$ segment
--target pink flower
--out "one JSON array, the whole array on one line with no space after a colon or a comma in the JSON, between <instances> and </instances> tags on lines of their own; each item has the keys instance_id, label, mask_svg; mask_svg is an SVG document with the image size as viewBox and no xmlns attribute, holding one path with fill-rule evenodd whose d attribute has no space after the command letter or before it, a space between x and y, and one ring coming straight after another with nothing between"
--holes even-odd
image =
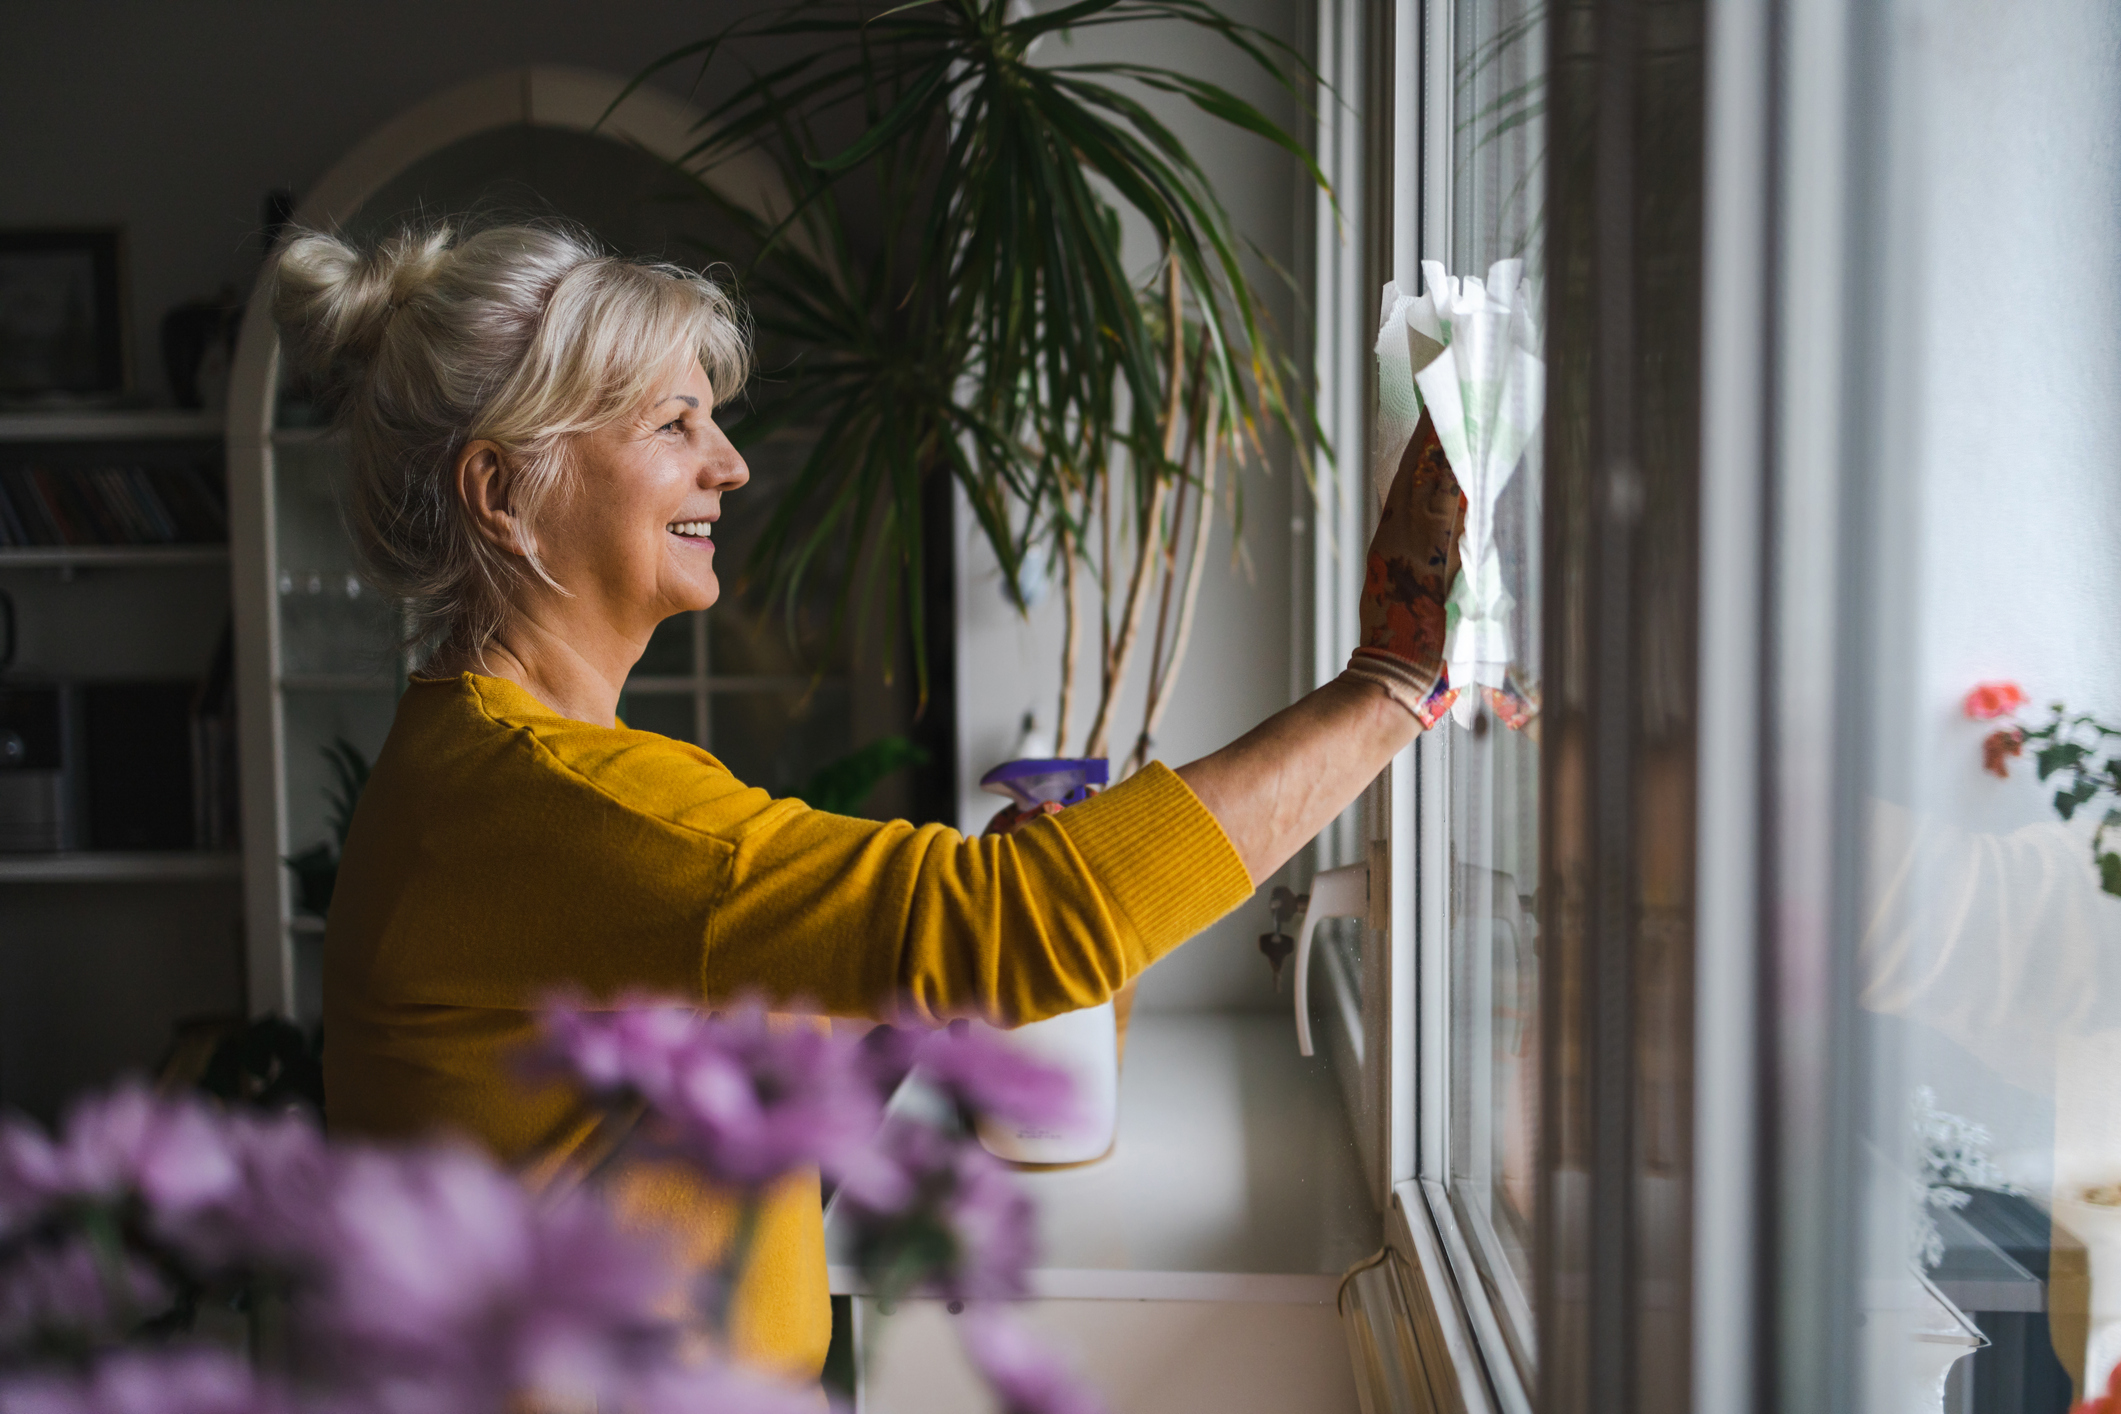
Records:
<instances>
[{"instance_id":1,"label":"pink flower","mask_svg":"<svg viewBox=\"0 0 2121 1414\"><path fill-rule=\"evenodd\" d=\"M957 1325L960 1341L968 1356L998 1398L1003 1414L1103 1414L1105 1404L1088 1387L1074 1379L1058 1357L1016 1322L990 1308L974 1307L963 1313Z\"/></svg>"},{"instance_id":2,"label":"pink flower","mask_svg":"<svg viewBox=\"0 0 2121 1414\"><path fill-rule=\"evenodd\" d=\"M496 1408L523 1392L569 1393L608 1387L661 1358L676 1336L665 1316L676 1275L646 1243L621 1233L601 1204L582 1194L548 1207L537 1204L518 1181L483 1157L467 1151L408 1152L359 1151L346 1164L319 1225L328 1256L325 1288L299 1309L350 1378L390 1387L388 1403L401 1407Z\"/></svg>"},{"instance_id":3,"label":"pink flower","mask_svg":"<svg viewBox=\"0 0 2121 1414\"><path fill-rule=\"evenodd\" d=\"M291 1414L291 1406L276 1390L258 1380L242 1360L230 1352L192 1348L123 1351L104 1358L87 1377L49 1374L12 1376L0 1380L0 1414Z\"/></svg>"},{"instance_id":4,"label":"pink flower","mask_svg":"<svg viewBox=\"0 0 2121 1414\"><path fill-rule=\"evenodd\" d=\"M822 1414L823 1407L816 1386L799 1387L723 1361L662 1370L634 1384L623 1407L640 1414L753 1414Z\"/></svg>"},{"instance_id":5,"label":"pink flower","mask_svg":"<svg viewBox=\"0 0 2121 1414\"><path fill-rule=\"evenodd\" d=\"M122 1336L141 1320L161 1314L170 1304L171 1294L151 1268L130 1253L117 1257L114 1272L106 1272L87 1241L77 1236L57 1242L39 1242L14 1256L0 1271L0 1349L39 1343L93 1344ZM113 1292L110 1277L115 1275L124 1290Z\"/></svg>"},{"instance_id":6,"label":"pink flower","mask_svg":"<svg viewBox=\"0 0 2121 1414\"><path fill-rule=\"evenodd\" d=\"M870 1190L847 1186L841 1201L865 1267L897 1272L907 1288L952 1299L975 1300L1012 1298L1028 1294L1028 1271L1038 1253L1034 1208L1000 1161L988 1154L973 1137L914 1119L898 1119L887 1126L878 1149L891 1166L892 1182Z\"/></svg>"},{"instance_id":7,"label":"pink flower","mask_svg":"<svg viewBox=\"0 0 2121 1414\"><path fill-rule=\"evenodd\" d=\"M314 1120L300 1110L269 1116L242 1111L213 1116L220 1141L239 1178L235 1184L216 1190L209 1202L156 1205L149 1216L155 1234L196 1262L214 1268L263 1265L289 1273L307 1272L319 1259L316 1240L317 1214L327 1206L336 1171L334 1156Z\"/></svg>"},{"instance_id":8,"label":"pink flower","mask_svg":"<svg viewBox=\"0 0 2121 1414\"><path fill-rule=\"evenodd\" d=\"M760 1005L747 1003L722 1016L703 1016L687 1006L637 1002L623 1010L604 1012L557 1004L546 1011L546 1059L608 1101L639 1098L652 1110L643 1132L662 1148L694 1163L709 1180L756 1192L797 1171L816 1168L835 1181L860 1180L874 1171L872 1142L880 1122L883 1097L856 1043L802 1023L774 1022Z\"/></svg>"},{"instance_id":9,"label":"pink flower","mask_svg":"<svg viewBox=\"0 0 2121 1414\"><path fill-rule=\"evenodd\" d=\"M2009 715L2025 705L2028 699L2022 689L2013 681L1993 681L1977 684L1966 696L1963 707L1966 717L1977 720L1990 720Z\"/></svg>"},{"instance_id":10,"label":"pink flower","mask_svg":"<svg viewBox=\"0 0 2121 1414\"><path fill-rule=\"evenodd\" d=\"M896 1034L906 1039L887 1049L885 1065L898 1070L918 1069L922 1078L959 1104L976 1113L1019 1124L1064 1124L1073 1118L1074 1104L1070 1081L1065 1072L1033 1060L991 1035L959 1024L933 1032L902 1031ZM888 1052L893 1049L903 1052L903 1064Z\"/></svg>"},{"instance_id":11,"label":"pink flower","mask_svg":"<svg viewBox=\"0 0 2121 1414\"><path fill-rule=\"evenodd\" d=\"M0 1206L17 1213L65 1199L114 1202L136 1193L158 1210L180 1212L227 1200L240 1191L241 1173L217 1114L192 1099L161 1100L136 1080L79 1102L70 1110L58 1139L49 1140L29 1126L11 1122L0 1139Z\"/></svg>"}]
</instances>

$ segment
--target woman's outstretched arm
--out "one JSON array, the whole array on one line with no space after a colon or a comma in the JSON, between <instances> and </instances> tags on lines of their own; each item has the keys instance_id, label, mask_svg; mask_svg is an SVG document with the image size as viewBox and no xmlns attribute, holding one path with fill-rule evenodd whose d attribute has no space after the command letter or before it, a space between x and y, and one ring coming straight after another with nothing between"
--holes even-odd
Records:
<instances>
[{"instance_id":1,"label":"woman's outstretched arm","mask_svg":"<svg viewBox=\"0 0 2121 1414\"><path fill-rule=\"evenodd\" d=\"M1347 671L1233 743L1177 772L1220 823L1256 885L1270 875L1350 804L1423 727L1434 723L1451 701L1443 680L1447 597L1458 572L1458 541L1466 505L1425 412L1398 467L1368 551L1360 609L1362 637Z\"/></svg>"},{"instance_id":2,"label":"woman's outstretched arm","mask_svg":"<svg viewBox=\"0 0 2121 1414\"><path fill-rule=\"evenodd\" d=\"M1372 682L1342 677L1326 684L1225 747L1176 771L1222 826L1255 884L1267 878L1350 804L1420 730L1415 717Z\"/></svg>"}]
</instances>

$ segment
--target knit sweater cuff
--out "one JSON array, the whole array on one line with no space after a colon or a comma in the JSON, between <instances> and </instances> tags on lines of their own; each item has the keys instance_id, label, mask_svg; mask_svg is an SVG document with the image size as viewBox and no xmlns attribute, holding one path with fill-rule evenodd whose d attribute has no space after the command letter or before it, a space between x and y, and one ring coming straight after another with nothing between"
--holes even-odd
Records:
<instances>
[{"instance_id":1,"label":"knit sweater cuff","mask_svg":"<svg viewBox=\"0 0 2121 1414\"><path fill-rule=\"evenodd\" d=\"M1145 955L1136 964L1144 968L1250 898L1255 890L1246 868L1217 820L1179 776L1160 763L1151 763L1128 780L1052 817L1087 864L1093 877L1131 925Z\"/></svg>"}]
</instances>

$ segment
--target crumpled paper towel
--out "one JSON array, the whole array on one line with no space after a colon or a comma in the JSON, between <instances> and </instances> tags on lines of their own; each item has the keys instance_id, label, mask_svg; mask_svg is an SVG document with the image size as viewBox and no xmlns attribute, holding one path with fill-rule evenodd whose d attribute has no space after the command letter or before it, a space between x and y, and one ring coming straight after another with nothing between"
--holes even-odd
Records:
<instances>
[{"instance_id":1,"label":"crumpled paper towel","mask_svg":"<svg viewBox=\"0 0 2121 1414\"><path fill-rule=\"evenodd\" d=\"M1478 695L1467 690L1475 684L1500 689L1507 685L1512 598L1505 587L1494 539L1495 506L1544 415L1544 374L1529 282L1523 281L1521 260L1493 263L1486 279L1449 276L1441 262L1423 261L1424 293L1410 297L1391 282L1384 287L1382 324L1376 347L1379 369L1378 455L1372 479L1381 506L1425 404L1441 444L1469 504L1461 551L1462 571L1449 600L1454 619L1444 648L1452 684L1462 689L1452 715L1469 726Z\"/></svg>"}]
</instances>

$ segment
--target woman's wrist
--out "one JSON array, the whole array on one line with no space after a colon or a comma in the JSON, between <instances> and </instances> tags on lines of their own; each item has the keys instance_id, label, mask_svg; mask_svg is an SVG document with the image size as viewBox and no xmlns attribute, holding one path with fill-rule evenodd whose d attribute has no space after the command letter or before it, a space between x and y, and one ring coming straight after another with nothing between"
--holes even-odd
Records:
<instances>
[{"instance_id":1,"label":"woman's wrist","mask_svg":"<svg viewBox=\"0 0 2121 1414\"><path fill-rule=\"evenodd\" d=\"M1392 654L1358 647L1353 654L1340 680L1368 685L1382 692L1386 698L1412 718L1421 731L1435 725L1449 709L1458 694L1448 686L1448 673L1440 667L1427 673Z\"/></svg>"}]
</instances>

